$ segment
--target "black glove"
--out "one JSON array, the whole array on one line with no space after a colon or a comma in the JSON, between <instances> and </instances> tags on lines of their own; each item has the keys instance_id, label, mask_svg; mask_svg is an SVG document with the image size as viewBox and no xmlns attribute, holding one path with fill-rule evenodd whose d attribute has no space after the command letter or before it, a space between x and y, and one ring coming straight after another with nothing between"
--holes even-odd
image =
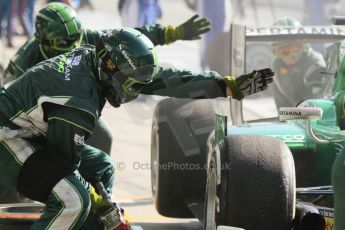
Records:
<instances>
[{"instance_id":1,"label":"black glove","mask_svg":"<svg viewBox=\"0 0 345 230\"><path fill-rule=\"evenodd\" d=\"M232 97L235 99L240 100L245 96L262 91L266 89L267 89L267 85L273 81L274 72L269 68L258 70L253 70L251 73L242 75L237 78L231 77L233 76L228 76L224 77L224 80L231 91L232 93Z\"/></svg>"},{"instance_id":2,"label":"black glove","mask_svg":"<svg viewBox=\"0 0 345 230\"><path fill-rule=\"evenodd\" d=\"M200 35L209 31L210 31L211 27L210 28L210 23L207 18L199 18L199 15L195 15L175 29L177 30L177 31L180 35L179 39L184 40L190 40L201 39Z\"/></svg>"},{"instance_id":3,"label":"black glove","mask_svg":"<svg viewBox=\"0 0 345 230\"><path fill-rule=\"evenodd\" d=\"M201 39L200 35L207 32L211 29L210 23L207 18L199 18L199 15L195 15L182 24L176 27L170 25L165 27L164 34L165 45L166 44L168 44L177 40L190 40Z\"/></svg>"}]
</instances>

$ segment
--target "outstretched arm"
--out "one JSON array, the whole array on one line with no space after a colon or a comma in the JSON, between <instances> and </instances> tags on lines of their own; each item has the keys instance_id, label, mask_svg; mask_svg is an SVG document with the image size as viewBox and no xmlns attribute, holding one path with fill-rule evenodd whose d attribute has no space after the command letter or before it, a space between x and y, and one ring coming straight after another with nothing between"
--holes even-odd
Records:
<instances>
[{"instance_id":1,"label":"outstretched arm","mask_svg":"<svg viewBox=\"0 0 345 230\"><path fill-rule=\"evenodd\" d=\"M248 74L244 74L236 78L231 76L227 76L223 78L215 71L205 71L198 74L188 70L179 70L171 68L165 69L161 68L158 74L154 78L154 80L147 85L146 84L140 93L145 94L167 96L181 98L211 98L231 96L235 99L240 100L245 96L261 91L266 89L268 84L272 82L274 74L271 69L255 70Z\"/></svg>"},{"instance_id":2,"label":"outstretched arm","mask_svg":"<svg viewBox=\"0 0 345 230\"><path fill-rule=\"evenodd\" d=\"M200 39L202 34L208 32L211 28L210 22L205 18L201 18L197 15L195 15L189 19L185 22L178 26L169 25L165 26L158 24L153 25L149 25L139 28L135 28L144 34L152 41L154 45L160 45L169 44L178 40L191 40Z\"/></svg>"}]
</instances>

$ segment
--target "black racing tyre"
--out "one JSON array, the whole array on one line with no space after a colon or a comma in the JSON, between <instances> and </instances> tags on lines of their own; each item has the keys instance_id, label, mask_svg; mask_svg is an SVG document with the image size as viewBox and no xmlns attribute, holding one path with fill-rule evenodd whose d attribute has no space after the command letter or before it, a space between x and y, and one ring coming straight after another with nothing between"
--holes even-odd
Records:
<instances>
[{"instance_id":1,"label":"black racing tyre","mask_svg":"<svg viewBox=\"0 0 345 230\"><path fill-rule=\"evenodd\" d=\"M28 230L33 223L40 218L44 205L40 203L15 203L11 204L4 204L0 205L0 230Z\"/></svg>"},{"instance_id":2,"label":"black racing tyre","mask_svg":"<svg viewBox=\"0 0 345 230\"><path fill-rule=\"evenodd\" d=\"M205 168L207 155L206 146L209 133L213 131L215 127L215 116L211 101L206 99L202 100L184 99L168 98L159 102L155 108L152 125L151 144L151 181L154 204L157 210L160 214L165 216L182 218L193 217L186 205L185 200L189 198L204 194L205 190L206 176L206 172Z\"/></svg>"},{"instance_id":3,"label":"black racing tyre","mask_svg":"<svg viewBox=\"0 0 345 230\"><path fill-rule=\"evenodd\" d=\"M288 147L282 142L272 137L255 135L240 135L236 136L227 136L210 154L209 158L206 191L205 214L205 230L215 230L216 226L223 225L243 228L247 230L290 230L292 226L293 222L296 198L295 197L295 170L292 155Z\"/></svg>"}]
</instances>

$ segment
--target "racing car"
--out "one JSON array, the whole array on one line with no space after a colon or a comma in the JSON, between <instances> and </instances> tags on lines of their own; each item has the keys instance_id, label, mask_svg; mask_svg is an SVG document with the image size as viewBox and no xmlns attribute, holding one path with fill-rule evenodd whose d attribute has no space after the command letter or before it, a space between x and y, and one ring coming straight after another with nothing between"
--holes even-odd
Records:
<instances>
[{"instance_id":1,"label":"racing car","mask_svg":"<svg viewBox=\"0 0 345 230\"><path fill-rule=\"evenodd\" d=\"M228 59L219 58L214 60L215 66L210 68L222 73L230 73L234 76L238 76L247 70L271 67L275 57L272 44L285 41L298 41L309 46L321 48L319 52L324 54L326 66L319 74L323 74L324 82L321 91L312 98L296 101L295 105L281 108L277 107L273 93L269 90L246 98L240 102L230 99L226 101L179 99L167 98L159 102L155 108L152 125L151 150L151 175L153 199L157 211L164 216L179 218L197 217L206 230L214 230L222 226L230 226L247 230L332 229L334 224L333 193L331 185L331 168L336 155L342 148L344 143L344 87L345 71L341 69L344 52L343 44L339 41L345 38L345 30L341 27L279 27L249 28L239 25L231 25L230 34L226 34L209 50L220 57L224 54ZM230 108L229 116L219 115L220 103L226 103ZM282 86L293 87L294 81ZM227 59L227 63L220 62ZM308 76L304 79L313 79Z\"/></svg>"}]
</instances>

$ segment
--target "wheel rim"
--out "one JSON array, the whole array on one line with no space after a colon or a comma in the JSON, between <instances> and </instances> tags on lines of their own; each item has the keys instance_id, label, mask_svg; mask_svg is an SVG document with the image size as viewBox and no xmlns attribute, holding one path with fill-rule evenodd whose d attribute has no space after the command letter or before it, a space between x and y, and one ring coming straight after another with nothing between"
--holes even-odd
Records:
<instances>
[{"instance_id":1,"label":"wheel rim","mask_svg":"<svg viewBox=\"0 0 345 230\"><path fill-rule=\"evenodd\" d=\"M151 181L153 194L156 194L157 187L158 183L159 169L159 165L158 161L159 161L158 156L159 148L158 129L157 125L155 121L153 121L152 136L151 158Z\"/></svg>"},{"instance_id":2,"label":"wheel rim","mask_svg":"<svg viewBox=\"0 0 345 230\"><path fill-rule=\"evenodd\" d=\"M216 222L217 202L217 178L214 159L211 159L209 166L209 174L207 186L206 208L205 227L206 230L216 230Z\"/></svg>"}]
</instances>

